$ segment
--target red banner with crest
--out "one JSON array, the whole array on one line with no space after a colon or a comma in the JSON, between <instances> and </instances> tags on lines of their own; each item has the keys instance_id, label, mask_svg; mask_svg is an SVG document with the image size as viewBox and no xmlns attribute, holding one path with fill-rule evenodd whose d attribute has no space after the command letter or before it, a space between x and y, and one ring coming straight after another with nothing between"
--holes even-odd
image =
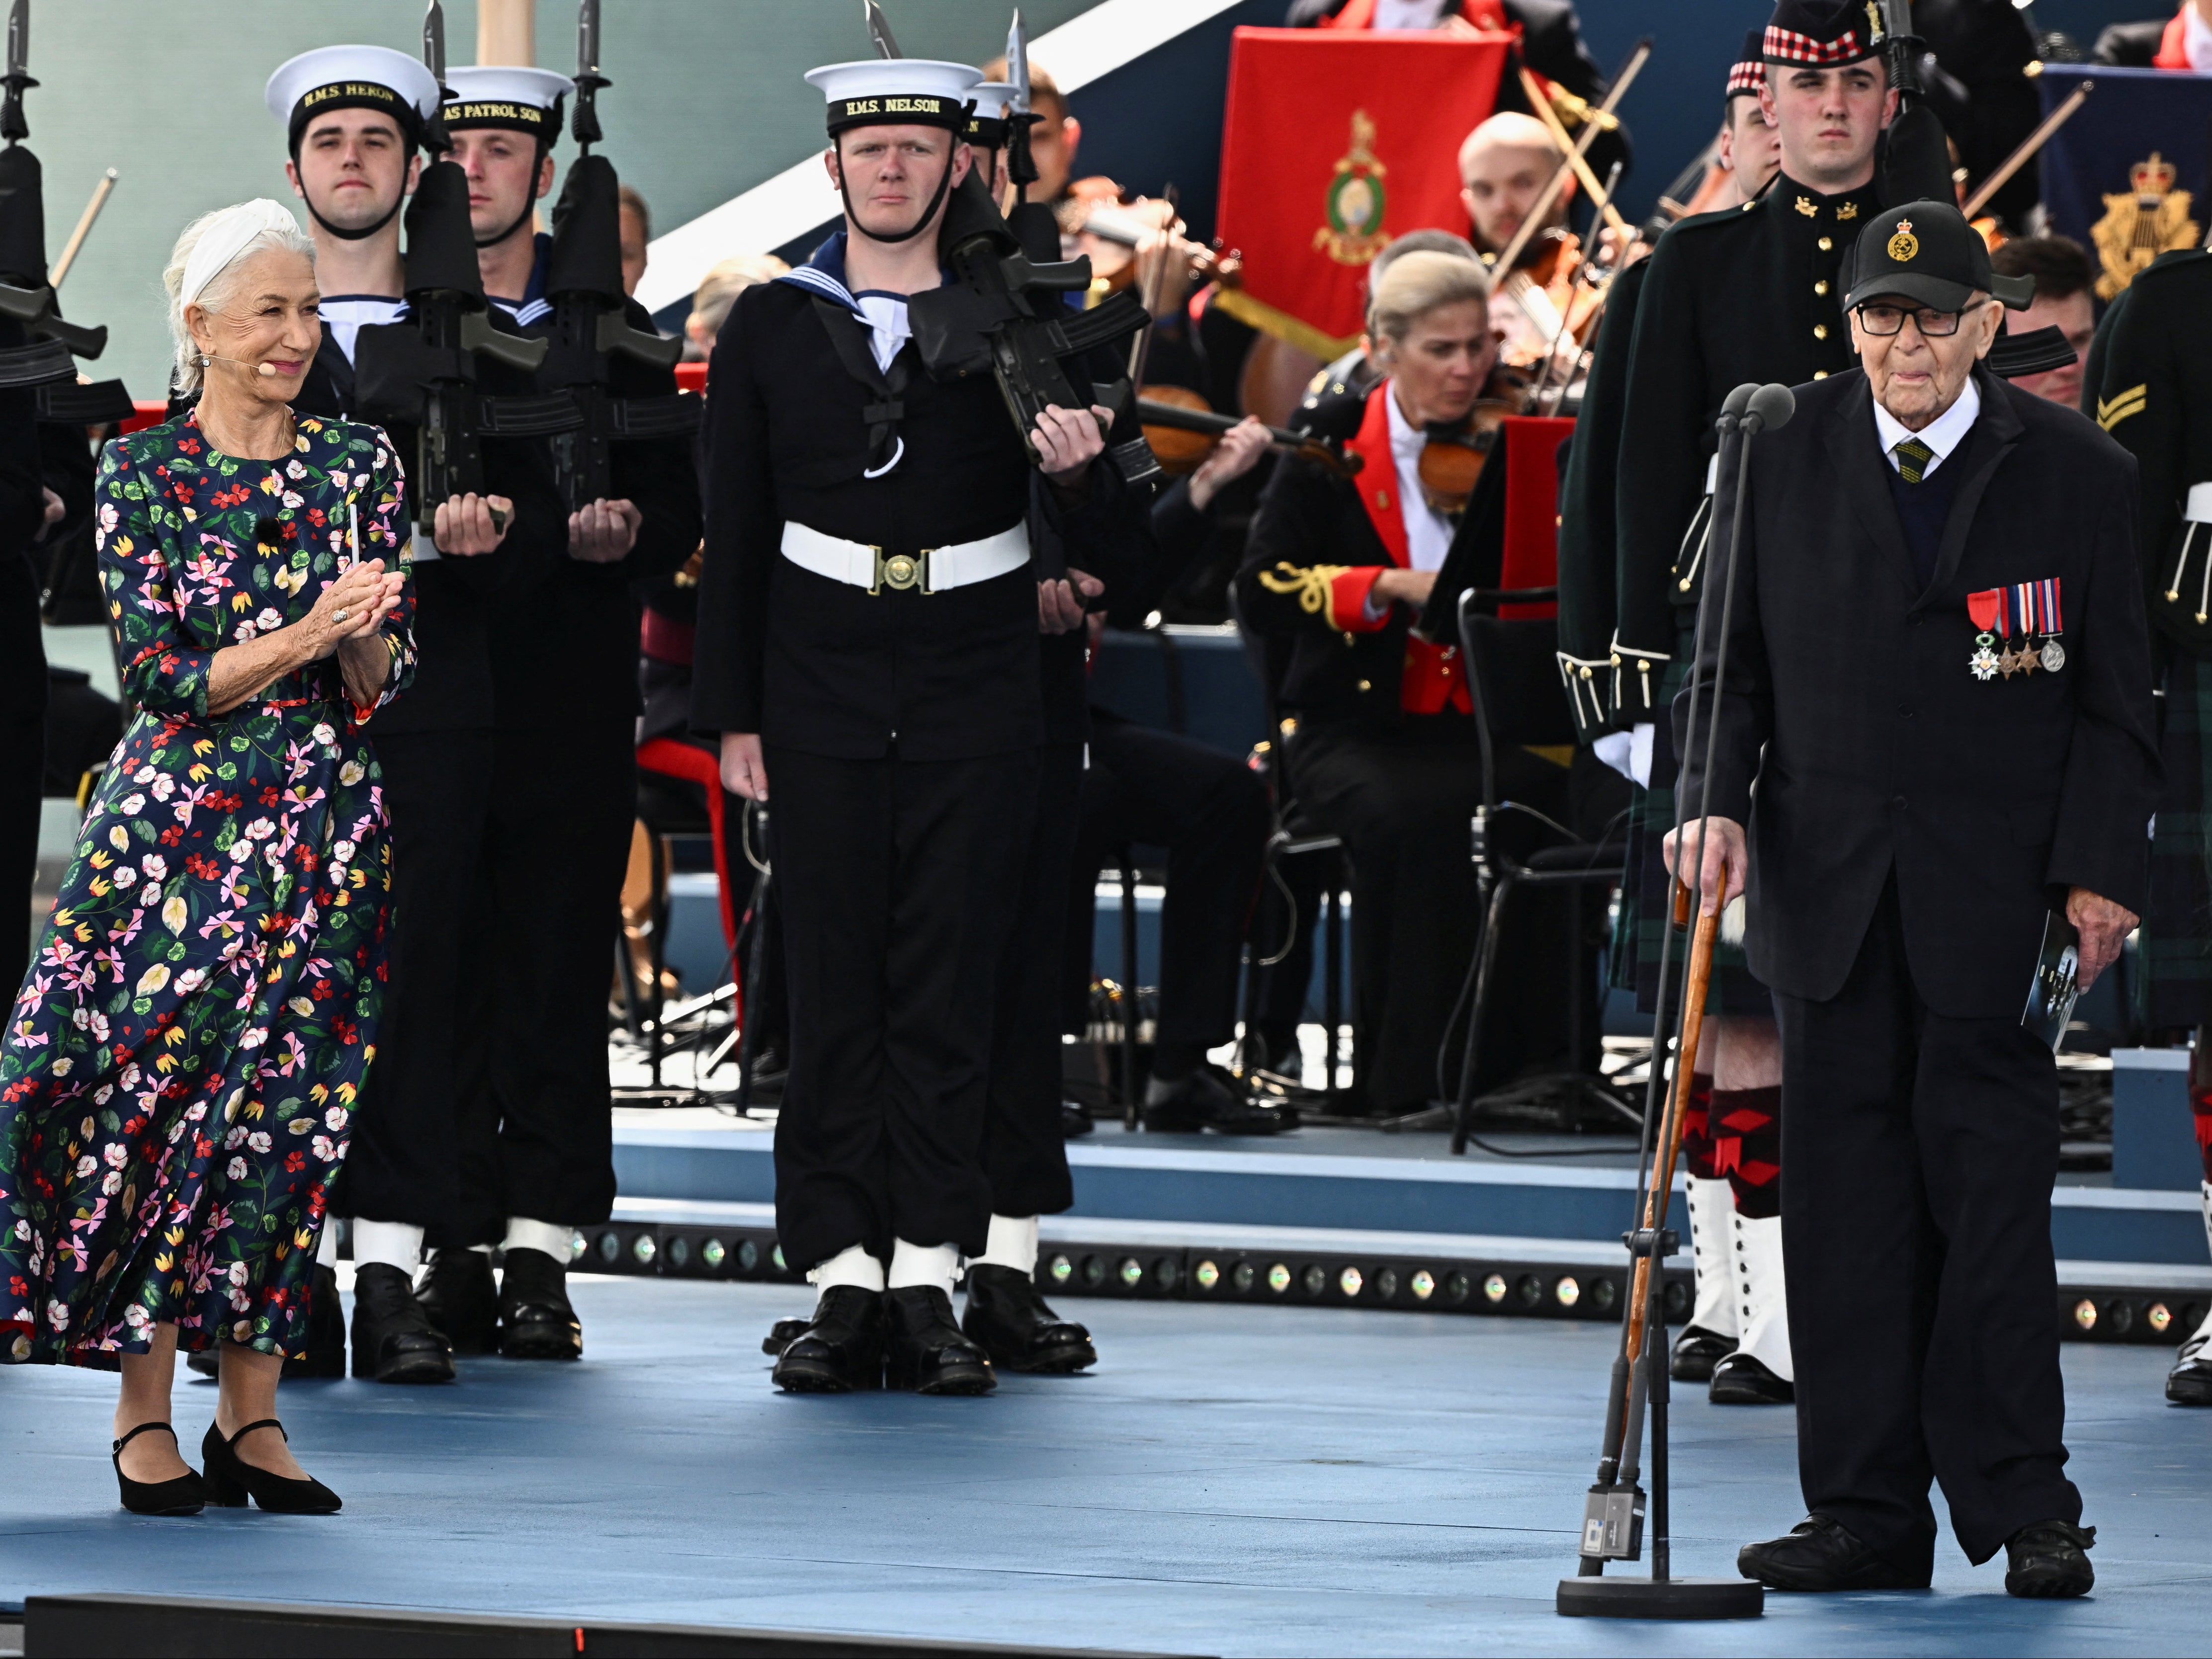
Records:
<instances>
[{"instance_id":1,"label":"red banner with crest","mask_svg":"<svg viewBox=\"0 0 2212 1659\"><path fill-rule=\"evenodd\" d=\"M1511 33L1385 32L1238 27L1232 40L1218 213L1218 232L1243 258L1243 289L1228 301L1232 313L1324 358L1342 350L1361 330L1365 270L1377 251L1396 236L1420 228L1467 233L1456 156L1463 138L1493 112Z\"/></svg>"}]
</instances>

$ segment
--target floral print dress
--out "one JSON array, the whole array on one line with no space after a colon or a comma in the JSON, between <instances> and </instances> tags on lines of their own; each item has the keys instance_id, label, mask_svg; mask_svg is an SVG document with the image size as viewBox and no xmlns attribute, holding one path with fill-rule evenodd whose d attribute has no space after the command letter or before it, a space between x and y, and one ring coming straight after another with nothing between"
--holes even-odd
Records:
<instances>
[{"instance_id":1,"label":"floral print dress","mask_svg":"<svg viewBox=\"0 0 2212 1659\"><path fill-rule=\"evenodd\" d=\"M386 817L374 755L333 657L286 677L222 715L206 710L215 652L301 619L351 558L399 558L402 469L382 431L360 423L300 418L293 454L276 463L219 454L190 416L109 443L97 484L99 562L135 716L90 799L51 921L0 1042L0 1360L115 1366L121 1353L146 1352L155 1323L173 1322L188 1351L225 1338L275 1355L301 1351L326 1192L349 1147L349 1115L373 1054L384 969L388 860ZM411 590L384 632L392 665L379 707L412 677Z\"/></svg>"}]
</instances>

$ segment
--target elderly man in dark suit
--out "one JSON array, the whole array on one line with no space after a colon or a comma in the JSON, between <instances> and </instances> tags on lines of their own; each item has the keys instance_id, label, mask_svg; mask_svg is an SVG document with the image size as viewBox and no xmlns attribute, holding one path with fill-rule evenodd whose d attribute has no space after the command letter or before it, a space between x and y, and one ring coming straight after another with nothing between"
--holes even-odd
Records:
<instances>
[{"instance_id":1,"label":"elderly man in dark suit","mask_svg":"<svg viewBox=\"0 0 2212 1659\"><path fill-rule=\"evenodd\" d=\"M1937 1533L1928 1487L1941 1481L1960 1546L1977 1565L2007 1548L2013 1595L2076 1595L2093 1584L2079 1492L2067 1478L2049 1199L2058 1158L2057 1095L2052 1048L2021 1023L2051 910L2077 927L2081 982L2108 968L2145 902L2148 824L2160 778L2135 534L2134 463L2076 413L2014 389L1981 367L2001 318L1985 248L1953 206L1921 200L1877 216L1859 239L1846 301L1862 369L1799 387L1792 423L1754 444L1723 678L1715 625L1697 670L1718 725L1709 778L1704 732L1681 732L1684 803L1709 799L1703 859L1706 908L1748 888L1750 968L1774 990L1784 1058L1782 1204L1807 1520L1785 1537L1745 1548L1739 1570L1780 1589L1925 1587Z\"/></svg>"}]
</instances>

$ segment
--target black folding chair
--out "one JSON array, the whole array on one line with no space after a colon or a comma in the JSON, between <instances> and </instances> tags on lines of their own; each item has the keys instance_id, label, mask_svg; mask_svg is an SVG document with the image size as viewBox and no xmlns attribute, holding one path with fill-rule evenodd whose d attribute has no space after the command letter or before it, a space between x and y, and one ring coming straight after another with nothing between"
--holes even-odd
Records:
<instances>
[{"instance_id":1,"label":"black folding chair","mask_svg":"<svg viewBox=\"0 0 2212 1659\"><path fill-rule=\"evenodd\" d=\"M1500 617L1499 606L1554 602L1558 590L1547 588L1462 592L1458 603L1458 626L1480 745L1482 798L1472 823L1473 855L1484 906L1472 1002L1453 1115L1452 1152L1463 1154L1470 1134L1476 1062L1487 1019L1502 925L1515 893L1526 890L1607 887L1620 879L1627 850L1625 826L1615 826L1604 840L1592 842L1528 805L1498 799L1496 758L1503 748L1572 745L1577 739L1571 713L1558 685L1556 621ZM1634 1121L1637 1113L1602 1076L1582 1072L1585 978L1595 967L1583 951L1581 905L1570 907L1569 1070L1553 1079L1577 1104L1593 1098ZM1507 813L1534 821L1553 842L1522 856L1514 855L1492 832Z\"/></svg>"}]
</instances>

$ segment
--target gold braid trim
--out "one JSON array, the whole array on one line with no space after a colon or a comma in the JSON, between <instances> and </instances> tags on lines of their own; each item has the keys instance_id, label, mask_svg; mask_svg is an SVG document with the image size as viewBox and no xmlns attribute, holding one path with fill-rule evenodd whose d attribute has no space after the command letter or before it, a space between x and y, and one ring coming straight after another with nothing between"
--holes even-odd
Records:
<instances>
[{"instance_id":1,"label":"gold braid trim","mask_svg":"<svg viewBox=\"0 0 2212 1659\"><path fill-rule=\"evenodd\" d=\"M1328 615L1331 596L1331 583L1353 567L1319 565L1302 568L1280 561L1273 571L1261 571L1256 577L1261 586L1277 594L1297 594L1302 609L1311 615Z\"/></svg>"}]
</instances>

